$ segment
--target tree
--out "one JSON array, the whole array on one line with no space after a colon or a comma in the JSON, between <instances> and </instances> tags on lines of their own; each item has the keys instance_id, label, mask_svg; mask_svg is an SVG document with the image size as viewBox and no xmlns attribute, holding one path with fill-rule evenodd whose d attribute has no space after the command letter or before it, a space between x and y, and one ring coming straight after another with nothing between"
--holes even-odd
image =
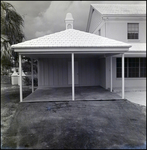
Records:
<instances>
[{"instance_id":1,"label":"tree","mask_svg":"<svg viewBox=\"0 0 147 150\"><path fill-rule=\"evenodd\" d=\"M10 66L10 63L11 58L13 58L16 66L16 62L18 62L18 54L13 51L10 50L10 45L20 43L18 42L22 42L25 37L23 32L22 29L24 20L23 19L16 11L14 7L9 3L7 2L1 1L1 48L1 61L4 66L4 67L8 67L4 65L4 64L9 64L8 66ZM6 63L2 62L4 59ZM8 60L6 62L6 59L10 59Z\"/></svg>"}]
</instances>

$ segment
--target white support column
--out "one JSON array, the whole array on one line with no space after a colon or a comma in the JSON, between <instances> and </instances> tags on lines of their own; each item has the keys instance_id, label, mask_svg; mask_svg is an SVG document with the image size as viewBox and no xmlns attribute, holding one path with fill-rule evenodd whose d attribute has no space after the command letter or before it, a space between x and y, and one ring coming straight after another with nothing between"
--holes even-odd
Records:
<instances>
[{"instance_id":1,"label":"white support column","mask_svg":"<svg viewBox=\"0 0 147 150\"><path fill-rule=\"evenodd\" d=\"M124 99L124 54L122 54L122 99Z\"/></svg>"},{"instance_id":2,"label":"white support column","mask_svg":"<svg viewBox=\"0 0 147 150\"><path fill-rule=\"evenodd\" d=\"M110 56L110 92L112 92L112 56Z\"/></svg>"},{"instance_id":3,"label":"white support column","mask_svg":"<svg viewBox=\"0 0 147 150\"><path fill-rule=\"evenodd\" d=\"M37 73L38 83L38 87L39 85L39 59L37 59Z\"/></svg>"},{"instance_id":4,"label":"white support column","mask_svg":"<svg viewBox=\"0 0 147 150\"><path fill-rule=\"evenodd\" d=\"M21 58L21 54L19 54L19 73L20 87L20 101L21 103L23 98L22 93L22 64L21 60L22 62Z\"/></svg>"},{"instance_id":5,"label":"white support column","mask_svg":"<svg viewBox=\"0 0 147 150\"><path fill-rule=\"evenodd\" d=\"M74 53L72 53L71 56L72 61L71 65L72 69L72 100L76 99L75 98L75 94L74 83Z\"/></svg>"},{"instance_id":6,"label":"white support column","mask_svg":"<svg viewBox=\"0 0 147 150\"><path fill-rule=\"evenodd\" d=\"M32 94L34 91L34 80L33 67L33 58L31 58L31 68L32 80Z\"/></svg>"}]
</instances>

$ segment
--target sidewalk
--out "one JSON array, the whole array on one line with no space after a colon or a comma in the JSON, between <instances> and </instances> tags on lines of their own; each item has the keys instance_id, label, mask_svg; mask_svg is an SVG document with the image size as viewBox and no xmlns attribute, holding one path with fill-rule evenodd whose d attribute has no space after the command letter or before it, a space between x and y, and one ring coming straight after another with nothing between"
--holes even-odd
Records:
<instances>
[{"instance_id":1,"label":"sidewalk","mask_svg":"<svg viewBox=\"0 0 147 150\"><path fill-rule=\"evenodd\" d=\"M125 98L132 102L137 104L146 106L146 89L144 88L132 88L134 89L130 88L125 88ZM121 89L119 88L115 89L114 88L114 92L121 96L122 94Z\"/></svg>"}]
</instances>

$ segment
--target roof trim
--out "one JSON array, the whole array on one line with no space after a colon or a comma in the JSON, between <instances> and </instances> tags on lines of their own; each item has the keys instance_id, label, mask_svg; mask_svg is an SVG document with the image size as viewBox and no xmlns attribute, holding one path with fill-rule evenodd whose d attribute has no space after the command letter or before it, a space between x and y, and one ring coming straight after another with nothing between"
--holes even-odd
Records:
<instances>
[{"instance_id":1,"label":"roof trim","mask_svg":"<svg viewBox=\"0 0 147 150\"><path fill-rule=\"evenodd\" d=\"M23 48L19 49L15 49L14 51L20 53L27 53L25 54L29 53L30 55L30 53L37 54L37 53L44 54L42 53L46 54L55 53L61 52L65 53L69 53L74 52L79 53L83 52L81 53L94 53L92 52L97 53L123 53L128 51L130 49L127 47L113 47L109 48L111 47L105 48L106 47L92 48L81 48L80 46L80 49L78 48L79 49L75 48L52 48L48 49L50 48L43 49L45 48L40 49L42 48L36 49L37 48L33 49L31 48L27 49Z\"/></svg>"},{"instance_id":2,"label":"roof trim","mask_svg":"<svg viewBox=\"0 0 147 150\"><path fill-rule=\"evenodd\" d=\"M90 9L88 19L86 30L86 32L89 32L89 29L91 21L92 15L94 8L93 9L92 5L90 5Z\"/></svg>"},{"instance_id":3,"label":"roof trim","mask_svg":"<svg viewBox=\"0 0 147 150\"><path fill-rule=\"evenodd\" d=\"M81 49L82 48L87 49L91 48L89 49L96 49L101 48L102 49L109 48L107 49L116 48L129 48L132 46L130 45L126 46L96 46L98 47L92 46L85 46L87 47L81 46L76 46L72 47L68 46L67 47L63 46L64 47L54 46L56 47L52 46L50 47L46 46L42 46L38 47L39 46L35 47L28 47L30 46L26 47L28 46L24 47L19 47L13 48L12 46L12 49L15 49L17 51L16 49L26 49L24 50L29 49L42 49L40 48L47 49L64 49L68 48L66 49L72 48L76 48L76 49L80 48Z\"/></svg>"}]
</instances>

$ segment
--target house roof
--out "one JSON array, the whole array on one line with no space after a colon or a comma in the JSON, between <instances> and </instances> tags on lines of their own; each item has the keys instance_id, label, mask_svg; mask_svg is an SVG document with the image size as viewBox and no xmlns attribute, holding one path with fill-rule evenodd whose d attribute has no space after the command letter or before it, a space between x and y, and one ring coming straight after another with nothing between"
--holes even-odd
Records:
<instances>
[{"instance_id":1,"label":"house roof","mask_svg":"<svg viewBox=\"0 0 147 150\"><path fill-rule=\"evenodd\" d=\"M130 14L135 15L139 15L143 14L146 15L146 5L144 4L91 4L91 6L102 14L105 15L132 15Z\"/></svg>"},{"instance_id":2,"label":"house roof","mask_svg":"<svg viewBox=\"0 0 147 150\"><path fill-rule=\"evenodd\" d=\"M18 48L49 48L66 47L95 47L127 47L127 48L131 47L131 45L126 43L100 36L82 31L77 30L73 29L68 29L63 31L62 31L52 34L41 37L23 42L11 46L11 48L17 49Z\"/></svg>"},{"instance_id":3,"label":"house roof","mask_svg":"<svg viewBox=\"0 0 147 150\"><path fill-rule=\"evenodd\" d=\"M133 51L138 52L146 52L146 43L128 43L132 45L132 47L130 47L129 52L135 52Z\"/></svg>"}]
</instances>

